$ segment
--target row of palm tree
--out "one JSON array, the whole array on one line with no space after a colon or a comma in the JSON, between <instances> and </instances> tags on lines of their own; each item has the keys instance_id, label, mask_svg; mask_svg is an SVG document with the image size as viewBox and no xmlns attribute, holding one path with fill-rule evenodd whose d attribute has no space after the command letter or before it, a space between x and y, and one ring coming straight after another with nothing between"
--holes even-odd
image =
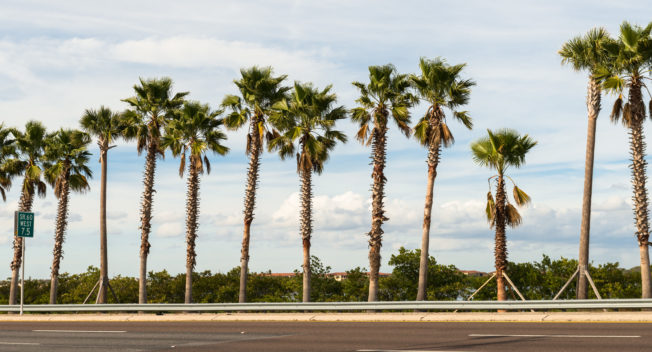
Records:
<instances>
[{"instance_id":1,"label":"row of palm tree","mask_svg":"<svg viewBox=\"0 0 652 352\"><path fill-rule=\"evenodd\" d=\"M320 90L308 83L295 82L293 88L282 86L286 76L274 76L271 67L241 69L242 78L235 81L241 95L226 95L221 106L222 110L213 111L206 105L184 99L188 92L172 93L172 82L169 78L144 80L134 87L135 96L122 100L131 107L120 114L105 107L86 110L80 121L82 131L62 130L50 137L39 122L28 122L24 138L20 138L20 132L13 130L17 146L26 140L21 156L11 159L8 152L2 155L9 159L3 168L3 185L10 186L10 170L25 174L24 191L21 195L21 211L30 211L35 187L44 196L45 185L40 179L41 170L45 170L46 181L54 185L59 204L55 237L54 259L52 269L51 302L55 304L57 280L67 222L67 207L70 190L79 191L89 190L87 179L91 174L87 166L90 136L96 137L100 152L101 173L100 228L101 257L98 302L106 302L108 282L106 211L106 177L108 165L108 153L116 139L135 140L139 154L146 151L141 210L141 225L139 303L147 303L146 279L156 162L168 149L181 160L179 173L182 177L188 159L188 182L186 231L187 253L187 302L192 301L192 271L195 265L195 245L199 204L199 177L205 171L210 172L210 163L204 152L209 150L223 155L229 150L220 143L227 136L218 129L224 125L232 130L249 125L246 149L250 159L245 195L244 228L242 251L240 302L246 301L250 230L254 209L260 157L266 144L268 151L277 151L282 160L296 155L302 202L301 211L301 232L304 254L304 301L310 300L310 244L312 233L312 173L320 174L337 142L347 142L346 135L334 128L337 121L345 118L350 114L344 107L336 105L337 98L329 86ZM438 161L439 144L450 145L453 139L447 126L442 108L454 109L466 103L473 82L460 80L458 76L464 65L449 66L441 59L421 59L422 76L398 74L392 65L369 67L369 84L353 83L361 90L360 106L351 110L352 119L361 125L357 137L362 143L371 144L374 156L372 229L370 233L370 300L376 300L378 274L384 221L384 174L387 125L390 115L406 136L411 135L409 108L420 100L412 91L412 86L431 106L415 128L415 134L423 144L430 147L429 160L433 171ZM22 241L17 237L12 265L12 293L15 291ZM470 128L470 119L465 112L453 111L453 116ZM11 162L24 159L21 170ZM432 208L432 186L429 196L428 210ZM223 119L219 117L225 110L230 110ZM10 295L10 303L15 303L15 295ZM436 172L431 172L431 186ZM8 131L4 138L10 144Z\"/></svg>"},{"instance_id":2,"label":"row of palm tree","mask_svg":"<svg viewBox=\"0 0 652 352\"><path fill-rule=\"evenodd\" d=\"M300 230L303 247L303 301L310 300L310 245L312 234L312 173L320 174L337 142L346 143L347 137L335 128L336 121L349 117L360 126L355 138L372 149L372 216L369 237L369 301L376 301L384 221L388 220L384 210L386 150L390 119L405 136L413 135L427 150L427 185L425 196L421 257L417 301L426 299L428 253L435 179L443 148L452 145L454 139L446 118L452 117L470 130L473 125L468 112L461 109L469 100L474 81L461 77L465 64L449 65L442 58L422 59L419 63L420 75L400 74L393 65L369 66L369 83L352 82L360 93L356 107L350 110L336 104L337 98L329 86L321 90L308 83L295 82L293 87L284 86L285 75L274 76L271 67L242 69L240 79L234 81L240 94L225 96L219 110L211 110L208 105L186 99L188 92L173 93L170 78L142 80L134 87L135 95L124 100L130 108L120 114L104 107L86 111L80 122L83 131L62 130L49 135L40 123L29 121L24 132L0 127L0 193L4 196L13 176L24 175L19 210L30 212L35 194L45 195L45 182L51 184L59 201L55 237L51 301L56 303L56 283L67 221L67 204L70 191L86 191L91 173L87 166L90 136L96 137L100 152L101 171L100 222L101 254L99 303L105 302L108 283L108 267L106 252L106 179L108 152L118 138L136 141L138 154L146 151L141 212L139 303L147 303L146 279L157 158L163 157L167 148L180 160L179 176L183 176L188 166L186 217L187 271L186 302L192 302L192 275L196 261L195 245L198 223L200 176L211 171L207 151L223 155L229 150L221 143L226 137L221 127L234 130L247 126L246 152L249 158L244 204L244 228L241 255L240 302L246 302L249 249L259 175L260 157L265 150L277 152L282 159L296 156L301 198ZM566 43L560 51L563 62L572 64L575 69L589 69L589 125L580 247L580 266L588 266L588 242L595 126L600 107L600 91L609 89L619 95L611 115L613 121L622 121L630 130L635 209L640 250L644 298L650 296L647 203L643 134L642 123L645 117L642 90L652 56L651 25L641 28L624 22L619 39L612 39L604 29L597 29ZM523 166L526 153L537 143L528 136L504 129L493 131L470 146L476 163L496 170L497 174L489 179L490 190L487 196L487 217L496 234L495 256L499 299L506 298L502 273L507 263L506 226L517 226L522 218L507 197L506 181L515 182L506 174L507 168ZM14 303L22 240L15 237L10 304ZM426 112L412 128L410 109L420 102L426 103ZM530 197L514 184L513 197L516 207L530 203ZM578 297L586 294L586 283L580 275Z\"/></svg>"},{"instance_id":3,"label":"row of palm tree","mask_svg":"<svg viewBox=\"0 0 652 352\"><path fill-rule=\"evenodd\" d=\"M23 180L18 211L31 212L35 194L44 197L46 193L46 182L51 185L58 200L53 255L50 301L55 303L60 262L63 257L63 245L67 222L69 196L71 190L81 192L89 189L88 178L93 175L87 164L90 154L86 149L91 140L88 134L76 130L62 129L53 133L47 133L45 127L38 122L31 121L26 124L24 133L12 128L2 128L0 135L3 143L2 152L2 178L3 188L11 187L11 179L23 174ZM14 256L11 264L12 274L9 302L15 304L19 268L22 260L21 256L23 239L15 236L14 241ZM11 133L14 139L8 139Z\"/></svg>"},{"instance_id":4,"label":"row of palm tree","mask_svg":"<svg viewBox=\"0 0 652 352\"><path fill-rule=\"evenodd\" d=\"M559 52L563 63L570 64L576 70L586 70L589 74L589 79L587 96L588 122L582 218L580 233L579 267L580 271L577 292L577 299L587 299L587 277L581 274L588 268L589 255L591 203L596 123L601 107L601 91L608 91L617 95L610 117L613 123L621 122L629 131L634 209L636 226L635 234L638 242L641 266L642 298L652 298L652 278L650 274L648 201L646 185L646 167L643 123L646 115L643 97L643 88L647 89L644 80L649 78L649 74L652 63L652 23L642 27L623 22L617 39L612 38L604 28L594 28L584 35L573 38L564 44ZM652 100L649 109L652 114Z\"/></svg>"}]
</instances>

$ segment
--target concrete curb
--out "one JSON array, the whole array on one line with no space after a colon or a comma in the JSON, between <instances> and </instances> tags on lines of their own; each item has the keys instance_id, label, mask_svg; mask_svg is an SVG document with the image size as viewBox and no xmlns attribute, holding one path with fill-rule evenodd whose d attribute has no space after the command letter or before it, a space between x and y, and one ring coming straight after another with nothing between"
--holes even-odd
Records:
<instances>
[{"instance_id":1,"label":"concrete curb","mask_svg":"<svg viewBox=\"0 0 652 352\"><path fill-rule=\"evenodd\" d=\"M338 322L525 322L578 323L652 323L652 312L513 312L508 313L236 313L172 314L159 315L149 314L27 314L22 316L18 315L0 315L0 322L170 322Z\"/></svg>"}]
</instances>

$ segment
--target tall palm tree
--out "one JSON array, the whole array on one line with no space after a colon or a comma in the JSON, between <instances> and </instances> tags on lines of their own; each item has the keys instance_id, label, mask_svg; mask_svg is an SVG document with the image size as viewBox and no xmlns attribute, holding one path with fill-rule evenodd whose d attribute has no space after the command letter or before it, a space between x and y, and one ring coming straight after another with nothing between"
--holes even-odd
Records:
<instances>
[{"instance_id":1,"label":"tall palm tree","mask_svg":"<svg viewBox=\"0 0 652 352\"><path fill-rule=\"evenodd\" d=\"M570 64L575 71L587 70L589 74L589 81L587 91L588 127L585 160L584 189L582 203L582 216L580 234L579 259L580 273L577 286L577 299L587 299L587 279L583 272L588 270L590 233L590 225L592 190L592 183L594 159L596 124L601 107L601 85L600 70L608 64L609 57L607 48L611 40L607 31L603 28L595 28L590 30L584 36L577 36L566 42L558 52L562 59L562 64Z\"/></svg>"},{"instance_id":2,"label":"tall palm tree","mask_svg":"<svg viewBox=\"0 0 652 352\"><path fill-rule=\"evenodd\" d=\"M467 129L472 129L472 122L466 111L457 111L458 108L468 103L471 89L475 84L471 79L461 79L460 74L466 64L448 65L443 59L439 58L432 60L421 58L419 64L421 76L411 75L410 78L421 99L428 103L427 111L414 128L415 136L421 144L428 148L428 177L425 201L418 288L416 300L426 300L429 243L433 197L433 190L442 146L447 147L453 144L454 139L446 123L446 116L443 109L448 109L452 112L451 116L463 124Z\"/></svg>"},{"instance_id":3,"label":"tall palm tree","mask_svg":"<svg viewBox=\"0 0 652 352\"><path fill-rule=\"evenodd\" d=\"M12 160L17 157L15 140L13 135L15 130L11 128L5 128L4 123L0 123L0 193L3 201L6 201L6 193L10 188L12 184L12 178L19 174L17 170L9 170L7 162Z\"/></svg>"},{"instance_id":4,"label":"tall palm tree","mask_svg":"<svg viewBox=\"0 0 652 352\"><path fill-rule=\"evenodd\" d=\"M652 298L652 285L650 273L648 201L646 185L646 179L645 140L643 130L643 124L646 114L642 91L645 86L644 81L645 76L650 67L650 61L652 57L651 23L644 28L624 22L620 27L620 33L619 40L611 47L610 52L613 58L611 69L611 75L607 74L607 78L604 83L605 88L618 94L618 98L614 104L611 115L611 120L615 123L622 121L623 125L629 129L632 177L634 208L636 223L636 236L638 241L641 267L642 293L642 298ZM623 105L625 97L628 101Z\"/></svg>"},{"instance_id":5,"label":"tall palm tree","mask_svg":"<svg viewBox=\"0 0 652 352\"><path fill-rule=\"evenodd\" d=\"M12 131L15 137L16 143L16 150L18 154L16 158L6 161L5 165L5 169L12 173L23 175L23 179L20 199L19 204L19 211L24 212L31 212L35 193L41 197L45 197L46 193L46 184L42 181L41 177L43 173L43 156L45 144L45 140L47 136L46 129L40 122L34 121L28 121L25 126L25 131L21 132L17 130ZM16 295L18 283L18 273L22 263L22 255L23 238L15 236L13 243L14 254L11 264L12 274L8 304L12 305L16 303Z\"/></svg>"},{"instance_id":6,"label":"tall palm tree","mask_svg":"<svg viewBox=\"0 0 652 352\"><path fill-rule=\"evenodd\" d=\"M141 212L141 236L139 282L139 304L147 303L146 281L147 277L147 258L150 250L149 235L151 231L151 225L155 170L157 156L164 157L164 152L160 145L161 130L170 118L173 110L181 106L188 92L172 94L172 80L166 77L159 79L150 79L146 80L140 79L140 85L134 85L135 96L122 100L130 105L132 109L125 111L125 135L127 139L137 139L137 148L139 155L146 150L145 168L143 178L144 189L142 197Z\"/></svg>"},{"instance_id":7,"label":"tall palm tree","mask_svg":"<svg viewBox=\"0 0 652 352\"><path fill-rule=\"evenodd\" d=\"M337 120L343 119L347 117L346 109L342 106L334 106L337 99L336 95L330 92L330 85L320 91L309 83L303 84L295 82L293 91L289 99L278 103L274 107L279 111L269 118L283 132L269 143L270 150L276 149L282 159L296 157L297 169L301 182L300 190L301 196L300 227L303 249L303 302L310 302L311 286L310 250L312 231L312 173L322 174L325 161L329 159L329 152L335 148L337 141L346 142L347 138L342 132L333 129Z\"/></svg>"},{"instance_id":8,"label":"tall palm tree","mask_svg":"<svg viewBox=\"0 0 652 352\"><path fill-rule=\"evenodd\" d=\"M100 206L100 284L97 302L101 304L107 303L107 288L109 284L108 275L107 239L106 208L107 192L106 194L107 179L108 151L116 145L111 145L117 138L121 138L124 130L124 124L120 114L113 112L107 107L101 106L98 110L86 109L84 114L80 120L80 124L83 130L98 139L97 143L100 151L101 177Z\"/></svg>"},{"instance_id":9,"label":"tall palm tree","mask_svg":"<svg viewBox=\"0 0 652 352\"><path fill-rule=\"evenodd\" d=\"M471 145L473 159L478 165L487 167L496 170L498 174L489 178L490 189L487 195L486 215L492 227L495 227L495 263L497 283L497 300L502 301L507 299L503 275L507 265L506 226L515 227L521 223L521 217L517 210L509 201L505 188L505 177L513 183L513 198L517 206L523 206L530 202L530 197L516 185L512 179L505 174L509 167L518 168L524 164L526 153L538 143L526 135L520 136L515 130L503 129L495 132L488 130L488 136L479 139ZM495 201L493 196L491 185L493 181L496 186Z\"/></svg>"},{"instance_id":10,"label":"tall palm tree","mask_svg":"<svg viewBox=\"0 0 652 352\"><path fill-rule=\"evenodd\" d=\"M356 101L360 106L352 110L352 120L359 124L360 128L355 137L362 143L367 145L371 144L373 165L372 178L373 182L372 191L372 213L371 230L368 234L370 250L369 255L370 265L368 301L376 301L378 288L378 274L380 266L380 253L383 231L382 226L383 222L389 220L385 215L384 204L384 188L386 181L384 173L386 161L386 150L388 123L391 117L401 132L407 136L411 134L409 109L418 99L409 92L410 82L407 75L397 73L394 65L389 64L382 66L369 66L369 83L365 84L358 82L352 82L360 91L360 96Z\"/></svg>"},{"instance_id":11,"label":"tall palm tree","mask_svg":"<svg viewBox=\"0 0 652 352\"><path fill-rule=\"evenodd\" d=\"M185 303L192 303L192 273L196 263L195 245L198 226L200 176L205 171L210 174L211 167L206 152L211 151L220 155L225 155L230 149L221 144L227 137L220 127L224 122L218 118L222 111L211 111L209 106L195 101L185 102L183 107L175 112L175 118L166 126L166 133L162 140L162 148L170 148L174 156L181 156L179 175L183 177L188 154L188 170L186 210L186 241L187 247Z\"/></svg>"},{"instance_id":12,"label":"tall palm tree","mask_svg":"<svg viewBox=\"0 0 652 352\"><path fill-rule=\"evenodd\" d=\"M62 129L48 137L44 155L47 162L44 175L47 182L51 185L58 200L58 205L54 240L53 259L51 271L50 304L57 304L57 298L58 278L61 259L63 258L63 243L68 220L68 206L70 191L84 192L90 189L88 178L92 177L92 172L87 165L91 154L86 150L91 141L89 134L76 130Z\"/></svg>"},{"instance_id":13,"label":"tall palm tree","mask_svg":"<svg viewBox=\"0 0 652 352\"><path fill-rule=\"evenodd\" d=\"M281 85L287 76L283 75L274 77L271 66L261 68L254 66L247 69L241 69L241 79L234 81L242 96L226 95L221 105L233 111L225 119L225 125L232 130L238 129L248 124L246 152L249 157L249 162L244 201L244 227L241 256L239 299L240 304L246 302L246 292L249 256L250 230L254 214L256 190L259 179L260 156L263 151L264 138L271 139L273 135L272 126L268 126L267 119L272 110L272 106L283 99L286 93L290 88Z\"/></svg>"}]
</instances>

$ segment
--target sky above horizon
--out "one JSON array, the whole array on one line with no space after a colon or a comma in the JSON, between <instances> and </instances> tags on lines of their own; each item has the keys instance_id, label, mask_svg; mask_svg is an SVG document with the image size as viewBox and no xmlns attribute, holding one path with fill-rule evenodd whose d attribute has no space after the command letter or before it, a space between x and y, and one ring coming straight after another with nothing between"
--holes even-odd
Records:
<instances>
[{"instance_id":1,"label":"sky above horizon","mask_svg":"<svg viewBox=\"0 0 652 352\"><path fill-rule=\"evenodd\" d=\"M450 64L467 63L462 76L476 80L467 109L475 122L472 132L453 120L449 124L457 142L443 152L435 187L430 253L441 263L467 270L493 271L493 233L483 216L488 179L493 173L472 163L469 144L490 129L510 127L539 141L522 168L509 170L512 177L533 198L533 205L522 210L523 225L507 231L509 261L538 261L543 256L577 258L586 135L586 74L561 65L557 51L566 40L601 25L615 36L623 20L644 26L650 19L644 1L491 1L438 2L424 1L217 1L115 1L103 4L75 1L1 1L0 6L0 119L8 126L22 127L30 119L41 120L49 129L76 128L84 110L104 105L118 111L128 108L121 100L132 95L137 78L172 77L175 91L190 91L189 97L217 108L225 94L234 94L240 67L273 66L275 74L288 74L287 85L295 81L312 82L319 88L332 84L340 104L352 109L358 94L351 81L368 82L368 66L393 63L401 73L416 73L419 57L444 57ZM345 120L338 127L349 135L349 142L336 148L322 175L314 178L314 227L312 253L337 272L368 265L367 235L370 227L370 149L354 141L355 124ZM605 95L597 129L590 256L593 263L618 262L624 267L638 266L639 258L632 218L628 142L625 127L609 123L608 113L615 97ZM242 212L247 163L244 131L229 132L226 144L232 151L225 157L210 155L213 173L202 177L197 269L226 272L239 265L242 230ZM250 271L290 272L300 268L302 251L299 230L299 183L293 160L283 161L269 152L262 157L257 205L252 229ZM402 246L411 249L419 248L426 181L426 151L413 140L405 138L391 125L388 139L387 186L387 211L381 271L392 271L386 261ZM134 143L120 142L109 154L108 194L109 274L136 276L138 272L140 233L138 226L144 156L138 156ZM149 271L185 272L185 181L177 176L178 161L168 155L157 169ZM99 166L95 143L91 165L95 175L88 194L71 194L70 215L61 272L77 273L99 264ZM35 238L27 240L26 276L48 278L50 271L57 202L50 189L46 198L34 200ZM17 207L19 187L13 187L0 211L0 259L0 279L11 275L13 212ZM424 106L412 108L413 122L424 113Z\"/></svg>"}]
</instances>

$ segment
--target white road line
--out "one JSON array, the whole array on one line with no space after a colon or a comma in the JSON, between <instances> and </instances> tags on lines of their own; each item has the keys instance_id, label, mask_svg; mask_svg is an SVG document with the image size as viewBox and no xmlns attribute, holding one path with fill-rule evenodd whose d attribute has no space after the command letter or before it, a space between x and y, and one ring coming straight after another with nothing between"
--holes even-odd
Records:
<instances>
[{"instance_id":1,"label":"white road line","mask_svg":"<svg viewBox=\"0 0 652 352\"><path fill-rule=\"evenodd\" d=\"M360 349L362 350L357 350L357 352L466 352L464 351L454 351L434 350L388 350L368 349Z\"/></svg>"},{"instance_id":2,"label":"white road line","mask_svg":"<svg viewBox=\"0 0 652 352\"><path fill-rule=\"evenodd\" d=\"M86 330L31 330L34 332L57 332L78 333L125 333L128 331L119 331L99 330L94 331Z\"/></svg>"},{"instance_id":3,"label":"white road line","mask_svg":"<svg viewBox=\"0 0 652 352\"><path fill-rule=\"evenodd\" d=\"M40 345L40 343L21 342L20 342L0 342L0 345Z\"/></svg>"},{"instance_id":4,"label":"white road line","mask_svg":"<svg viewBox=\"0 0 652 352\"><path fill-rule=\"evenodd\" d=\"M634 335L630 336L622 335L547 335L525 334L516 334L512 335L504 334L469 334L468 337L544 337L567 338L640 338L641 336Z\"/></svg>"}]
</instances>

